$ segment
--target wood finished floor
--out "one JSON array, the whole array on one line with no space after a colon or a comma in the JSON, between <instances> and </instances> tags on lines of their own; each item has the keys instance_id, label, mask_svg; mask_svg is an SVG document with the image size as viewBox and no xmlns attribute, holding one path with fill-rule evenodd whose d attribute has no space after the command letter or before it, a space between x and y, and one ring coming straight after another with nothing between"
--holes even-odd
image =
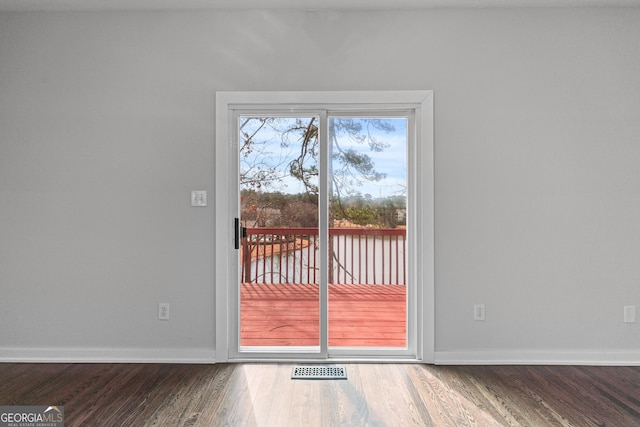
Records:
<instances>
[{"instance_id":1,"label":"wood finished floor","mask_svg":"<svg viewBox=\"0 0 640 427\"><path fill-rule=\"evenodd\" d=\"M241 284L241 346L319 346L319 285L305 284ZM328 345L332 347L348 346L357 347L404 347L406 343L406 287L401 285L392 285L330 284L328 291L329 298L328 313Z\"/></svg>"},{"instance_id":2,"label":"wood finished floor","mask_svg":"<svg viewBox=\"0 0 640 427\"><path fill-rule=\"evenodd\" d=\"M292 364L228 364L206 365L130 364L20 364L0 363L0 405L64 405L66 426L279 426L624 426L640 426L640 367L506 366L437 366L410 364L346 364L349 380L290 380Z\"/></svg>"}]
</instances>

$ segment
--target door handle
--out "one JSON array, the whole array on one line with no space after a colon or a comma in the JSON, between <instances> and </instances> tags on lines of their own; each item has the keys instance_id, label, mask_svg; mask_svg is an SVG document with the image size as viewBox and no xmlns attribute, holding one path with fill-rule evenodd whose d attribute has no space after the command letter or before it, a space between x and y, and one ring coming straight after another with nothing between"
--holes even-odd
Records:
<instances>
[{"instance_id":1,"label":"door handle","mask_svg":"<svg viewBox=\"0 0 640 427\"><path fill-rule=\"evenodd\" d=\"M237 251L240 247L240 223L239 218L235 218L234 221L235 234L234 237L234 246Z\"/></svg>"},{"instance_id":2,"label":"door handle","mask_svg":"<svg viewBox=\"0 0 640 427\"><path fill-rule=\"evenodd\" d=\"M235 218L234 221L234 228L235 232L234 237L234 246L236 250L240 249L240 245L241 239L246 237L247 235L247 231L246 227L240 227L240 222L239 218Z\"/></svg>"}]
</instances>

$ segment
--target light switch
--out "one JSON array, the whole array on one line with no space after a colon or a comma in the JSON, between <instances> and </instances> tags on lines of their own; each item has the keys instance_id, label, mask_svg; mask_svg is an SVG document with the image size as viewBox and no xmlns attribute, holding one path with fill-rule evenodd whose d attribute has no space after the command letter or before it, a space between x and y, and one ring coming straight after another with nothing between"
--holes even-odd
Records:
<instances>
[{"instance_id":1,"label":"light switch","mask_svg":"<svg viewBox=\"0 0 640 427\"><path fill-rule=\"evenodd\" d=\"M206 207L207 205L207 192L202 190L198 190L200 191L191 191L191 206L194 207Z\"/></svg>"},{"instance_id":2,"label":"light switch","mask_svg":"<svg viewBox=\"0 0 640 427\"><path fill-rule=\"evenodd\" d=\"M636 321L636 307L634 306L624 306L624 323L635 323Z\"/></svg>"}]
</instances>

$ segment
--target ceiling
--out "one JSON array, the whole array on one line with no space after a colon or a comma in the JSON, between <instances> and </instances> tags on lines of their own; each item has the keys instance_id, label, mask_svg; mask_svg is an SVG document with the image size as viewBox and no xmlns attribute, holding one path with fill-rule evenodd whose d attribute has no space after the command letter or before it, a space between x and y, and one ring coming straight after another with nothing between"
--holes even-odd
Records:
<instances>
[{"instance_id":1,"label":"ceiling","mask_svg":"<svg viewBox=\"0 0 640 427\"><path fill-rule=\"evenodd\" d=\"M0 0L0 11L91 11L114 10L158 10L213 9L395 9L461 7L609 7L640 7L640 0Z\"/></svg>"}]
</instances>

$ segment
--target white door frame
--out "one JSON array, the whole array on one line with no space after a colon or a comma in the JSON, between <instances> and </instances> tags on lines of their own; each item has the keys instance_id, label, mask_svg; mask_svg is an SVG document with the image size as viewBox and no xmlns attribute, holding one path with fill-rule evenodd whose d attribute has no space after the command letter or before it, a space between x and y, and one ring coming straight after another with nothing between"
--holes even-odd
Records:
<instances>
[{"instance_id":1,"label":"white door frame","mask_svg":"<svg viewBox=\"0 0 640 427\"><path fill-rule=\"evenodd\" d=\"M216 92L215 186L214 208L215 222L215 278L216 362L243 361L237 357L235 349L231 349L229 335L232 318L238 310L230 306L235 300L229 293L230 281L235 281L234 236L232 207L237 205L237 189L229 184L228 176L236 171L230 162L238 148L238 142L233 140L233 108L239 106L250 106L257 109L262 105L273 105L294 106L298 109L308 109L312 106L368 106L377 105L380 110L397 106L415 105L416 118L416 142L413 146L415 151L408 154L413 165L415 184L408 199L416 202L409 219L416 236L414 249L416 253L414 265L410 266L415 280L419 281L416 291L416 354L411 360L427 363L434 363L435 337L434 246L434 156L433 92L425 90L414 91L314 92ZM369 359L360 356L356 358L344 357L349 361L368 360L382 360L376 356ZM323 353L319 361L328 361ZM296 360L292 354L286 361ZM390 361L400 360L393 357Z\"/></svg>"}]
</instances>

